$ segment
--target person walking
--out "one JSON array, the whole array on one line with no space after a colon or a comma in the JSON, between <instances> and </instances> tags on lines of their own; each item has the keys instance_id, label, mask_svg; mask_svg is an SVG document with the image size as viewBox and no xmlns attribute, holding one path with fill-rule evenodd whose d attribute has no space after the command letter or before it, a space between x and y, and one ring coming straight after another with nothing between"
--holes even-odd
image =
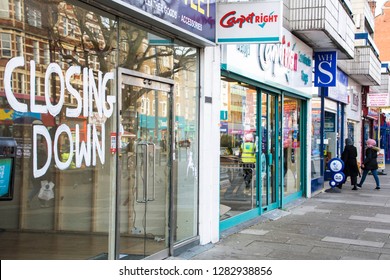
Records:
<instances>
[{"instance_id":1,"label":"person walking","mask_svg":"<svg viewBox=\"0 0 390 280\"><path fill-rule=\"evenodd\" d=\"M363 172L362 177L357 187L361 188L362 187L367 175L370 170L374 177L376 184L376 190L380 190L380 183L377 170L378 168L377 158L377 154L380 149L376 146L376 141L373 139L368 139L366 142L367 147L365 151L365 158L362 165Z\"/></svg>"},{"instance_id":2,"label":"person walking","mask_svg":"<svg viewBox=\"0 0 390 280\"><path fill-rule=\"evenodd\" d=\"M343 160L344 164L344 171L343 171L347 179L348 175L349 176L351 180L351 185L353 186L352 190L357 190L357 176L359 175L359 171L357 163L357 150L355 146L354 147L353 142L351 139L347 138L346 140L345 138L345 147L343 153L342 151L341 159ZM341 184L337 187L342 188L342 184Z\"/></svg>"}]
</instances>

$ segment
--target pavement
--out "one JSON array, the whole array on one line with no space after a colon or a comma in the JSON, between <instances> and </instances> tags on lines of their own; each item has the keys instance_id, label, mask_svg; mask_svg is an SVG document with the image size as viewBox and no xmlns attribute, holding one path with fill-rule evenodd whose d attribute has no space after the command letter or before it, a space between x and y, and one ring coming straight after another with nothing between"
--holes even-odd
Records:
<instances>
[{"instance_id":1,"label":"pavement","mask_svg":"<svg viewBox=\"0 0 390 280\"><path fill-rule=\"evenodd\" d=\"M200 245L190 249L172 259L203 260L390 260L390 175L380 175L381 189L375 190L375 182L372 175L368 175L362 189L354 191L347 181L340 192L329 192L322 190L309 199L302 198L296 201L282 209L271 211L254 220L222 232L220 241L214 244ZM324 189L329 189L327 181ZM388 164L386 170L390 173Z\"/></svg>"}]
</instances>

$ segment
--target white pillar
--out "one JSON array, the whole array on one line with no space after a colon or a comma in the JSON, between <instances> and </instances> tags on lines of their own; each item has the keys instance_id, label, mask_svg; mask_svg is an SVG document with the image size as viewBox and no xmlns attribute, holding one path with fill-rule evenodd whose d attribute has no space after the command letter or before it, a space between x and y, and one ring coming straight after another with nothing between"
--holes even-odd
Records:
<instances>
[{"instance_id":1,"label":"white pillar","mask_svg":"<svg viewBox=\"0 0 390 280\"><path fill-rule=\"evenodd\" d=\"M207 47L201 52L200 96L200 140L199 163L199 232L201 244L213 243L219 241L219 194L220 144L219 126L220 120L220 52L219 47Z\"/></svg>"}]
</instances>

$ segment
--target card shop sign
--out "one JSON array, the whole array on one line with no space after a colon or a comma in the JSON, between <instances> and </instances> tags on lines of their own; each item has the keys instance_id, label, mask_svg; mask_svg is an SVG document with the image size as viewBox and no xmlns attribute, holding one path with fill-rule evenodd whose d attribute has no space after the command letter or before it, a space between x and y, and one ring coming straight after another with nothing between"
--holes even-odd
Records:
<instances>
[{"instance_id":1,"label":"card shop sign","mask_svg":"<svg viewBox=\"0 0 390 280\"><path fill-rule=\"evenodd\" d=\"M219 3L217 7L217 42L221 44L250 43L277 43L281 41L283 16L282 15L282 1L263 1L261 2L250 2L228 3Z\"/></svg>"}]
</instances>

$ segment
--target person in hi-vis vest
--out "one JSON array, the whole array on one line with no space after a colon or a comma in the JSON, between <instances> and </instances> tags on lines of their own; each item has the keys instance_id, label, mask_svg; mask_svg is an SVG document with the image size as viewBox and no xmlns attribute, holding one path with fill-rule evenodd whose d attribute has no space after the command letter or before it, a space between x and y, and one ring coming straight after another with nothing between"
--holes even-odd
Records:
<instances>
[{"instance_id":1,"label":"person in hi-vis vest","mask_svg":"<svg viewBox=\"0 0 390 280\"><path fill-rule=\"evenodd\" d=\"M244 136L244 141L241 146L241 150L242 152L241 156L241 160L243 164L244 179L246 188L249 188L251 183L252 177L252 172L254 171L256 160L256 153L255 155L256 149L253 134L249 133Z\"/></svg>"}]
</instances>

